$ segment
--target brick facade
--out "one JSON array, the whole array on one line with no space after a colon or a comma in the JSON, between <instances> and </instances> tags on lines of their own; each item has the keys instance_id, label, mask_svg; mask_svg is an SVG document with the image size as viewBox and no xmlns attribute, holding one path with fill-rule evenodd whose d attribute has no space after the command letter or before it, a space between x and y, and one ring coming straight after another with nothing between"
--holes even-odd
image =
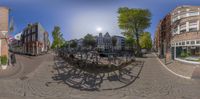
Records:
<instances>
[{"instance_id":1,"label":"brick facade","mask_svg":"<svg viewBox=\"0 0 200 99\"><path fill-rule=\"evenodd\" d=\"M47 52L49 47L49 38L48 38L49 36L47 32L45 30L41 25L40 23L37 23L33 24L28 24L28 26L23 30L22 34L21 38L22 36L21 40L23 48L23 53L25 54L34 55L38 55L44 53L42 52Z\"/></svg>"},{"instance_id":2,"label":"brick facade","mask_svg":"<svg viewBox=\"0 0 200 99\"><path fill-rule=\"evenodd\" d=\"M0 40L1 45L0 46L1 50L0 55L3 56L8 56L8 37L7 39L8 35L7 37L8 33L7 35L8 31L8 27L9 15L9 9L6 7L0 7L0 38L1 42Z\"/></svg>"},{"instance_id":3,"label":"brick facade","mask_svg":"<svg viewBox=\"0 0 200 99\"><path fill-rule=\"evenodd\" d=\"M156 41L154 41L156 45L155 46L157 50L158 48L159 55L164 55L164 57L168 60L178 58L183 56L184 54L181 55L181 53L189 53L194 56L200 54L200 6L180 6L176 8L162 19L158 25L155 38Z\"/></svg>"},{"instance_id":4,"label":"brick facade","mask_svg":"<svg viewBox=\"0 0 200 99\"><path fill-rule=\"evenodd\" d=\"M157 27L155 38L155 42L154 40L156 49L158 51L158 55L161 57L165 57L167 53L168 54L170 52L170 48L171 32L171 15L169 14L165 16L159 23Z\"/></svg>"}]
</instances>

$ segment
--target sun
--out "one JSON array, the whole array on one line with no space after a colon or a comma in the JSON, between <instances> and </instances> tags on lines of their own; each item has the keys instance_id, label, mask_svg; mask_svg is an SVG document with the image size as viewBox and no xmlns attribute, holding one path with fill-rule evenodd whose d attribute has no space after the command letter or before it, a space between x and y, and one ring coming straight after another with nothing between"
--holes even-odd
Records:
<instances>
[{"instance_id":1,"label":"sun","mask_svg":"<svg viewBox=\"0 0 200 99\"><path fill-rule=\"evenodd\" d=\"M97 27L96 30L97 32L101 32L102 30L102 28L101 27Z\"/></svg>"}]
</instances>

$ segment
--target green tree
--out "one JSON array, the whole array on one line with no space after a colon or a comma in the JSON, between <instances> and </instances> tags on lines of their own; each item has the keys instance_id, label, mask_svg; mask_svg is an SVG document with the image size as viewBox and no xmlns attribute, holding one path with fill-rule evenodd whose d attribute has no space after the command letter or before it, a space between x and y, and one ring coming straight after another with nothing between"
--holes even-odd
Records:
<instances>
[{"instance_id":1,"label":"green tree","mask_svg":"<svg viewBox=\"0 0 200 99\"><path fill-rule=\"evenodd\" d=\"M61 47L64 43L65 41L63 37L63 35L60 30L60 27L59 26L55 26L53 32L52 31L53 41L52 46L51 46L53 49Z\"/></svg>"},{"instance_id":2,"label":"green tree","mask_svg":"<svg viewBox=\"0 0 200 99\"><path fill-rule=\"evenodd\" d=\"M141 56L141 48L139 42L140 34L143 33L144 30L150 26L151 14L149 10L148 9L144 9L132 8L131 9L126 7L123 7L118 9L119 16L118 17L118 22L120 29L124 30L124 34L127 35L134 36L136 38L137 52L136 54L139 56Z\"/></svg>"},{"instance_id":3,"label":"green tree","mask_svg":"<svg viewBox=\"0 0 200 99\"><path fill-rule=\"evenodd\" d=\"M70 47L72 48L76 48L78 44L77 43L75 40L71 40L70 43Z\"/></svg>"},{"instance_id":4,"label":"green tree","mask_svg":"<svg viewBox=\"0 0 200 99\"><path fill-rule=\"evenodd\" d=\"M151 49L152 47L152 43L151 34L149 32L145 32L141 35L140 40L140 44L141 48L146 49Z\"/></svg>"},{"instance_id":5,"label":"green tree","mask_svg":"<svg viewBox=\"0 0 200 99\"><path fill-rule=\"evenodd\" d=\"M68 40L67 42L66 40L63 45L62 44L61 48L68 48L69 44Z\"/></svg>"},{"instance_id":6,"label":"green tree","mask_svg":"<svg viewBox=\"0 0 200 99\"><path fill-rule=\"evenodd\" d=\"M131 36L126 36L125 42L125 46L128 47L129 50L133 50L133 48L135 44L135 39Z\"/></svg>"},{"instance_id":7,"label":"green tree","mask_svg":"<svg viewBox=\"0 0 200 99\"><path fill-rule=\"evenodd\" d=\"M96 41L93 35L89 34L88 34L84 37L83 42L84 46L87 47L94 48L96 44Z\"/></svg>"}]
</instances>

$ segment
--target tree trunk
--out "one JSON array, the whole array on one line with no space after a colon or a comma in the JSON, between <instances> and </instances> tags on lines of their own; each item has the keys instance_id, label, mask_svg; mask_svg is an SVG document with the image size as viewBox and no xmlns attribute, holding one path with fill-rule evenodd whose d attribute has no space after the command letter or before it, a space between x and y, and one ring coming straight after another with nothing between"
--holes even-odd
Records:
<instances>
[{"instance_id":1,"label":"tree trunk","mask_svg":"<svg viewBox=\"0 0 200 99\"><path fill-rule=\"evenodd\" d=\"M141 57L142 56L141 49L139 42L139 35L137 31L136 35L136 39L137 47L137 51L136 55Z\"/></svg>"}]
</instances>

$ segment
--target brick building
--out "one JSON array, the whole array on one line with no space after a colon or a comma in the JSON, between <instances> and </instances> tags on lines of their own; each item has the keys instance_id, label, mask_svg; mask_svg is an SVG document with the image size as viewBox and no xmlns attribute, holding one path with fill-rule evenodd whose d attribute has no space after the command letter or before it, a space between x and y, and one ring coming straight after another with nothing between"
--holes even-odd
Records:
<instances>
[{"instance_id":1,"label":"brick building","mask_svg":"<svg viewBox=\"0 0 200 99\"><path fill-rule=\"evenodd\" d=\"M5 7L0 7L0 56L8 56L8 28L9 14L9 8Z\"/></svg>"},{"instance_id":2,"label":"brick building","mask_svg":"<svg viewBox=\"0 0 200 99\"><path fill-rule=\"evenodd\" d=\"M189 53L189 56L200 56L200 20L200 6L182 6L178 7L171 12L172 18L172 23L173 27L172 28L172 32L173 36L171 41L172 49L174 54L173 55L174 58L178 58L183 56L183 53Z\"/></svg>"},{"instance_id":3,"label":"brick building","mask_svg":"<svg viewBox=\"0 0 200 99\"><path fill-rule=\"evenodd\" d=\"M171 43L170 45L171 33L171 15L170 14L166 15L162 20L161 19L157 27L155 38L155 42L154 40L156 49L158 51L158 55L162 58L167 56L165 55L170 55L170 47Z\"/></svg>"},{"instance_id":4,"label":"brick building","mask_svg":"<svg viewBox=\"0 0 200 99\"><path fill-rule=\"evenodd\" d=\"M28 25L23 31L21 36L21 40L23 48L23 52L24 54L33 55L38 55L48 51L50 45L49 40L49 36L47 32L45 30L40 23L37 23L33 24L28 24Z\"/></svg>"},{"instance_id":5,"label":"brick building","mask_svg":"<svg viewBox=\"0 0 200 99\"><path fill-rule=\"evenodd\" d=\"M183 5L185 6L180 6L176 8L162 20L161 19L161 23L159 23L155 37L155 45L156 49L160 49L159 55L172 59L179 60L190 61L192 60L193 62L193 59L197 61L200 60L200 6L193 6Z\"/></svg>"}]
</instances>

